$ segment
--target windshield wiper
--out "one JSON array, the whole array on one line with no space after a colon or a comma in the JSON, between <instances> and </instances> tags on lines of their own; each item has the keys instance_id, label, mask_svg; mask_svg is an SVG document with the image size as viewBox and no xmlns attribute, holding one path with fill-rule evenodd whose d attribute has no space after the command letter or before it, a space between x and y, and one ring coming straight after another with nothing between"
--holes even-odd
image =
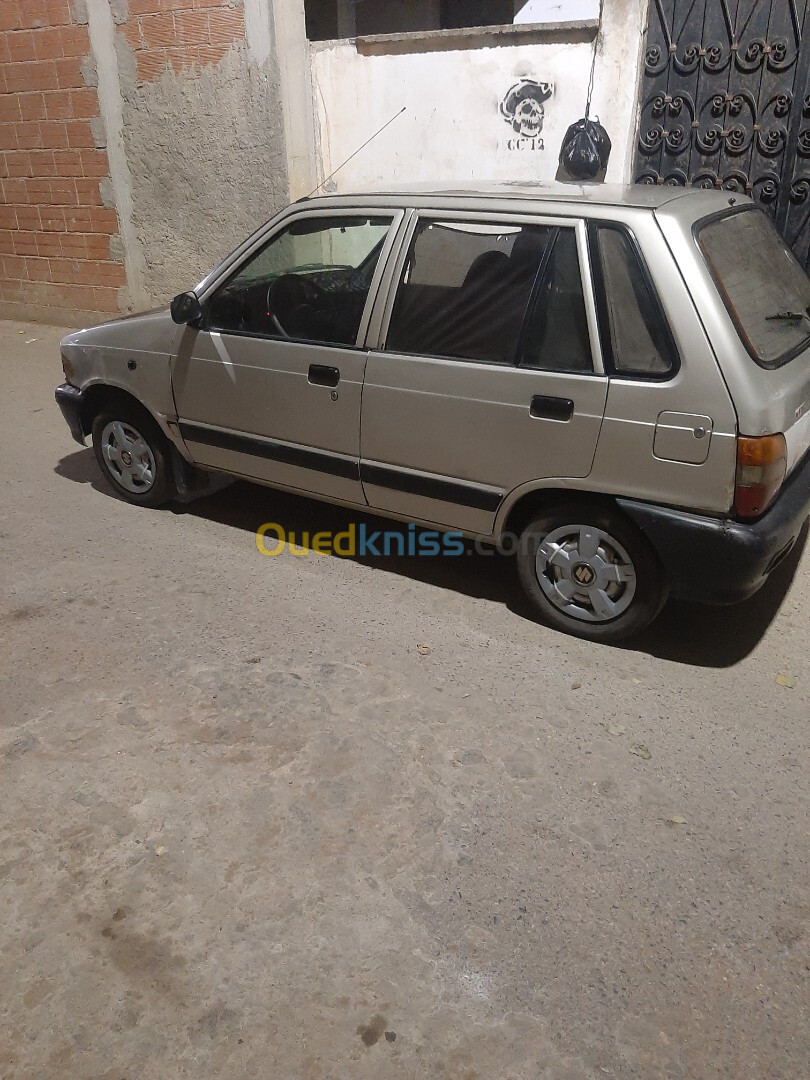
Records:
<instances>
[{"instance_id":1,"label":"windshield wiper","mask_svg":"<svg viewBox=\"0 0 810 1080\"><path fill-rule=\"evenodd\" d=\"M796 321L804 319L810 319L810 315L806 313L801 313L789 311L782 311L766 317L766 321Z\"/></svg>"}]
</instances>

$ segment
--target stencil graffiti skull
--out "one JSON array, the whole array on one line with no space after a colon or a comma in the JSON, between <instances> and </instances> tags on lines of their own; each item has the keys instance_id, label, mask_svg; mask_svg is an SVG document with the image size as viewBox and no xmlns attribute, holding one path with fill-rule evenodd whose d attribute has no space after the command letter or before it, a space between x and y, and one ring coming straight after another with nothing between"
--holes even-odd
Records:
<instances>
[{"instance_id":1,"label":"stencil graffiti skull","mask_svg":"<svg viewBox=\"0 0 810 1080\"><path fill-rule=\"evenodd\" d=\"M513 120L513 126L515 130L528 137L536 136L542 129L544 117L544 107L533 98L526 98L518 104Z\"/></svg>"},{"instance_id":2,"label":"stencil graffiti skull","mask_svg":"<svg viewBox=\"0 0 810 1080\"><path fill-rule=\"evenodd\" d=\"M533 138L539 135L543 128L544 118L544 102L550 98L553 92L552 84L523 78L509 90L500 104L500 113L505 120L510 123L514 131L527 138Z\"/></svg>"}]
</instances>

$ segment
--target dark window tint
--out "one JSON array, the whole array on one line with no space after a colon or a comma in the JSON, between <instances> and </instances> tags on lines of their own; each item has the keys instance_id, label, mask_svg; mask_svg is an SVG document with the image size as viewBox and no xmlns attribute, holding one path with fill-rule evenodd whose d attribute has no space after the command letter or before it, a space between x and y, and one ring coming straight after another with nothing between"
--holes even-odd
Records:
<instances>
[{"instance_id":1,"label":"dark window tint","mask_svg":"<svg viewBox=\"0 0 810 1080\"><path fill-rule=\"evenodd\" d=\"M520 355L520 366L544 370L564 372L588 372L593 370L592 357L575 230L563 227L557 234L528 320Z\"/></svg>"},{"instance_id":2,"label":"dark window tint","mask_svg":"<svg viewBox=\"0 0 810 1080\"><path fill-rule=\"evenodd\" d=\"M397 294L387 339L388 350L415 354L507 364L514 363L529 301L556 229L546 226L499 225L425 220L418 225Z\"/></svg>"},{"instance_id":3,"label":"dark window tint","mask_svg":"<svg viewBox=\"0 0 810 1080\"><path fill-rule=\"evenodd\" d=\"M600 227L596 236L604 291L602 306L607 318L613 368L619 374L660 377L672 371L676 365L674 350L663 315L634 245L625 230L611 227Z\"/></svg>"},{"instance_id":4,"label":"dark window tint","mask_svg":"<svg viewBox=\"0 0 810 1080\"><path fill-rule=\"evenodd\" d=\"M515 15L525 4L526 0L515 2L515 0L441 0L440 5L441 29L448 29L505 24L512 24Z\"/></svg>"},{"instance_id":5,"label":"dark window tint","mask_svg":"<svg viewBox=\"0 0 810 1080\"><path fill-rule=\"evenodd\" d=\"M529 0L305 0L307 38L314 40L365 35L398 34L512 23L514 18L526 5Z\"/></svg>"},{"instance_id":6,"label":"dark window tint","mask_svg":"<svg viewBox=\"0 0 810 1080\"><path fill-rule=\"evenodd\" d=\"M207 303L207 326L221 331L354 346L376 266L391 223L391 218L346 216L334 218L302 218L292 223L253 256Z\"/></svg>"},{"instance_id":7,"label":"dark window tint","mask_svg":"<svg viewBox=\"0 0 810 1080\"><path fill-rule=\"evenodd\" d=\"M315 41L337 39L340 35L337 0L305 0L305 21L307 38L311 41Z\"/></svg>"}]
</instances>

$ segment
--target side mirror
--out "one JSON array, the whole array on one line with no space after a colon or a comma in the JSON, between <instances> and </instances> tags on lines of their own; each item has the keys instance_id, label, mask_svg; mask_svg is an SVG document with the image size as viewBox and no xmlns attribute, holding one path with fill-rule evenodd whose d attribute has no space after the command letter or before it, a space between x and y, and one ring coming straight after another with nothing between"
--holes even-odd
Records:
<instances>
[{"instance_id":1,"label":"side mirror","mask_svg":"<svg viewBox=\"0 0 810 1080\"><path fill-rule=\"evenodd\" d=\"M170 310L173 321L178 324L188 324L200 318L202 314L202 309L198 298L194 292L190 291L176 296L171 303Z\"/></svg>"}]
</instances>

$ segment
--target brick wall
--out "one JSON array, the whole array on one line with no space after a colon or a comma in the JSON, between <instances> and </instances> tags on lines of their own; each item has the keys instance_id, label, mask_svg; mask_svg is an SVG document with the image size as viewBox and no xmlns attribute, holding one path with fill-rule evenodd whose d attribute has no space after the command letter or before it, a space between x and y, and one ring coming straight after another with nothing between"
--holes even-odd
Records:
<instances>
[{"instance_id":1,"label":"brick wall","mask_svg":"<svg viewBox=\"0 0 810 1080\"><path fill-rule=\"evenodd\" d=\"M136 55L138 81L143 82L154 81L169 66L175 73L218 62L222 59L231 44L244 38L244 9L227 0L128 0L129 18L121 29Z\"/></svg>"},{"instance_id":2,"label":"brick wall","mask_svg":"<svg viewBox=\"0 0 810 1080\"><path fill-rule=\"evenodd\" d=\"M88 313L110 314L124 309L126 279L116 210L108 204L113 195L97 90L84 79L93 69L89 32L83 3L63 0L0 0L0 314L54 321L87 321ZM138 85L155 83L167 69L175 75L217 63L233 43L244 39L244 13L240 0L131 0L115 9L127 16L116 28L135 53Z\"/></svg>"},{"instance_id":3,"label":"brick wall","mask_svg":"<svg viewBox=\"0 0 810 1080\"><path fill-rule=\"evenodd\" d=\"M68 0L0 0L0 182L3 188L0 209L0 297L7 313L36 307L46 319L50 308L57 317L68 311L111 313L118 310L118 290L125 280L123 263L112 258L110 243L118 228L116 212L104 206L99 184L109 173L106 150L97 148L91 121L100 115L96 90L86 85L81 66L90 51L88 28L73 22Z\"/></svg>"},{"instance_id":4,"label":"brick wall","mask_svg":"<svg viewBox=\"0 0 810 1080\"><path fill-rule=\"evenodd\" d=\"M194 285L236 245L288 201L287 158L279 72L270 25L278 0L261 0L253 5L256 30L247 35L244 0L112 0L116 17L124 149L131 177L132 206L123 231L138 238L138 253L144 257L142 303L152 306L163 304L176 292Z\"/></svg>"}]
</instances>

